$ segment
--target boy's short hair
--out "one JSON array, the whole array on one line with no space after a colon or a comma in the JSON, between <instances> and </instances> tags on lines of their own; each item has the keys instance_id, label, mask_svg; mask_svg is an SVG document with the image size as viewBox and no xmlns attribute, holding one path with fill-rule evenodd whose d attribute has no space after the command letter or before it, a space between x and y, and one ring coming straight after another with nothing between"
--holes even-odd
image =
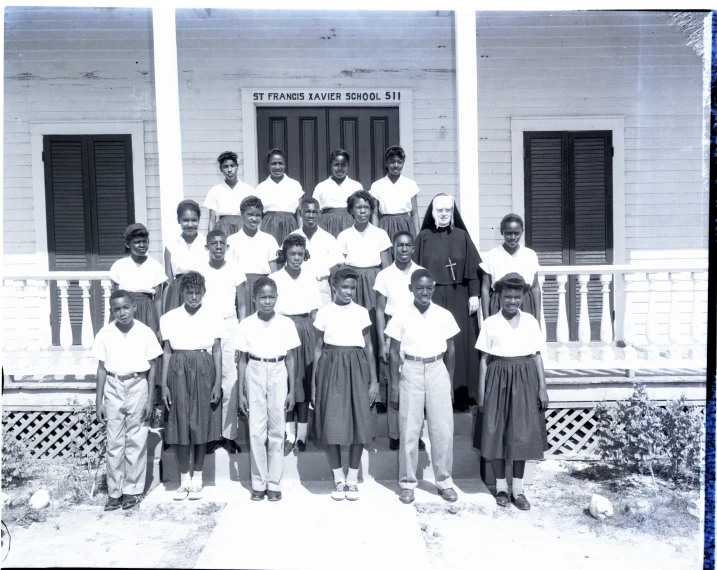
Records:
<instances>
[{"instance_id":1,"label":"boy's short hair","mask_svg":"<svg viewBox=\"0 0 717 570\"><path fill-rule=\"evenodd\" d=\"M277 155L278 155L282 157L285 163L287 162L287 157L284 151L280 149L276 148L272 148L267 154L267 162L268 164L271 160L272 156Z\"/></svg>"},{"instance_id":2,"label":"boy's short hair","mask_svg":"<svg viewBox=\"0 0 717 570\"><path fill-rule=\"evenodd\" d=\"M494 284L493 287L494 291L499 294L506 289L513 289L522 291L524 293L530 289L530 285L528 285L520 274L516 273L508 273Z\"/></svg>"},{"instance_id":3,"label":"boy's short hair","mask_svg":"<svg viewBox=\"0 0 717 570\"><path fill-rule=\"evenodd\" d=\"M416 242L415 241L414 237L410 232L405 230L402 230L393 235L392 244L395 245L397 238L404 236L410 237L412 243Z\"/></svg>"},{"instance_id":4,"label":"boy's short hair","mask_svg":"<svg viewBox=\"0 0 717 570\"><path fill-rule=\"evenodd\" d=\"M182 293L191 288L196 288L202 290L203 293L206 293L206 287L205 280L204 276L200 273L195 271L189 271L183 275L181 286L181 291Z\"/></svg>"},{"instance_id":5,"label":"boy's short hair","mask_svg":"<svg viewBox=\"0 0 717 570\"><path fill-rule=\"evenodd\" d=\"M349 153L342 149L336 149L330 153L329 158L329 164L331 164L336 157L342 156L345 158L347 163L350 163L350 158Z\"/></svg>"},{"instance_id":6,"label":"boy's short hair","mask_svg":"<svg viewBox=\"0 0 717 570\"><path fill-rule=\"evenodd\" d=\"M188 211L187 210L195 212L200 219L201 217L201 210L199 204L193 200L188 199L180 202L177 207L177 215L178 221L184 211Z\"/></svg>"},{"instance_id":7,"label":"boy's short hair","mask_svg":"<svg viewBox=\"0 0 717 570\"><path fill-rule=\"evenodd\" d=\"M208 233L206 237L206 242L208 245L212 237L220 236L223 237L226 243L227 237L227 236L225 232L220 229L215 229L208 232Z\"/></svg>"},{"instance_id":8,"label":"boy's short hair","mask_svg":"<svg viewBox=\"0 0 717 570\"><path fill-rule=\"evenodd\" d=\"M413 287L421 278L428 278L435 283L435 279L432 273L428 269L422 268L418 269L412 273L410 281Z\"/></svg>"},{"instance_id":9,"label":"boy's short hair","mask_svg":"<svg viewBox=\"0 0 717 570\"><path fill-rule=\"evenodd\" d=\"M301 203L301 207L302 207L309 204L314 205L318 208L320 209L320 205L319 201L315 198L311 196L306 196L302 198Z\"/></svg>"},{"instance_id":10,"label":"boy's short hair","mask_svg":"<svg viewBox=\"0 0 717 570\"><path fill-rule=\"evenodd\" d=\"M405 152L401 146L397 145L392 145L387 148L385 152L385 157L386 161L387 161L394 156L396 156L401 159L405 161L406 156Z\"/></svg>"},{"instance_id":11,"label":"boy's short hair","mask_svg":"<svg viewBox=\"0 0 717 570\"><path fill-rule=\"evenodd\" d=\"M349 279L359 279L359 274L352 268L347 266L343 266L334 272L331 278L331 284L335 286L342 281Z\"/></svg>"},{"instance_id":12,"label":"boy's short hair","mask_svg":"<svg viewBox=\"0 0 717 570\"><path fill-rule=\"evenodd\" d=\"M347 199L347 208L350 214L354 206L356 201L360 199L367 201L370 207L372 213L375 209L375 202L372 196L368 192L364 190L360 190L353 193Z\"/></svg>"},{"instance_id":13,"label":"boy's short hair","mask_svg":"<svg viewBox=\"0 0 717 570\"><path fill-rule=\"evenodd\" d=\"M243 199L240 204L240 211L242 214L251 207L255 207L261 210L263 214L264 207L261 199L254 195L250 195Z\"/></svg>"},{"instance_id":14,"label":"boy's short hair","mask_svg":"<svg viewBox=\"0 0 717 570\"><path fill-rule=\"evenodd\" d=\"M272 287L275 293L279 290L274 280L267 276L262 276L257 279L252 288L252 295L254 298L263 287L268 286Z\"/></svg>"},{"instance_id":15,"label":"boy's short hair","mask_svg":"<svg viewBox=\"0 0 717 570\"><path fill-rule=\"evenodd\" d=\"M110 303L115 299L126 297L130 298L131 301L134 302L134 300L131 294L131 293L126 290L123 289L119 289L113 292L112 292L109 299Z\"/></svg>"},{"instance_id":16,"label":"boy's short hair","mask_svg":"<svg viewBox=\"0 0 717 570\"><path fill-rule=\"evenodd\" d=\"M238 155L231 151L225 151L220 154L217 160L220 166L227 160L233 160L238 165Z\"/></svg>"}]
</instances>

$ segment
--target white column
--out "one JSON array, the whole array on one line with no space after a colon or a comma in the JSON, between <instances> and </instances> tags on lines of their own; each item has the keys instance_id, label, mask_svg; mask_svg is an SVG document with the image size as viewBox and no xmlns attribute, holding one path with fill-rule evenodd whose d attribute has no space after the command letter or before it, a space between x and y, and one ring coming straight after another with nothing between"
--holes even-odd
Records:
<instances>
[{"instance_id":1,"label":"white column","mask_svg":"<svg viewBox=\"0 0 717 570\"><path fill-rule=\"evenodd\" d=\"M659 344L658 324L657 303L658 287L657 282L658 274L650 272L647 276L649 284L649 291L648 312L646 325L647 355L648 360L655 360L659 358L659 350L657 345Z\"/></svg>"},{"instance_id":2,"label":"white column","mask_svg":"<svg viewBox=\"0 0 717 570\"><path fill-rule=\"evenodd\" d=\"M479 227L478 160L478 121L476 15L474 9L460 9L455 11L456 39L456 68L458 125L458 147L460 212L476 247L479 248Z\"/></svg>"},{"instance_id":3,"label":"white column","mask_svg":"<svg viewBox=\"0 0 717 570\"><path fill-rule=\"evenodd\" d=\"M103 324L106 325L109 323L110 313L110 305L109 301L111 294L111 280L102 280L101 284L103 291L103 297L104 313Z\"/></svg>"},{"instance_id":4,"label":"white column","mask_svg":"<svg viewBox=\"0 0 717 570\"><path fill-rule=\"evenodd\" d=\"M37 312L39 336L41 350L39 359L42 369L50 368L51 358L50 348L52 347L52 328L50 318L51 313L50 298L50 281L42 280L38 280L38 303Z\"/></svg>"},{"instance_id":5,"label":"white column","mask_svg":"<svg viewBox=\"0 0 717 570\"><path fill-rule=\"evenodd\" d=\"M162 231L163 244L169 243L177 233L176 206L183 198L183 185L178 75L175 8L168 4L153 7L154 58L155 64L154 68L156 99L157 132L158 142Z\"/></svg>"},{"instance_id":6,"label":"white column","mask_svg":"<svg viewBox=\"0 0 717 570\"><path fill-rule=\"evenodd\" d=\"M614 355L612 347L613 334L612 333L612 322L610 308L610 285L612 278L612 274L601 274L602 294L602 305L600 335L600 340L602 344L600 357L603 362L610 363L614 360Z\"/></svg>"},{"instance_id":7,"label":"white column","mask_svg":"<svg viewBox=\"0 0 717 570\"><path fill-rule=\"evenodd\" d=\"M88 280L80 280L79 285L82 291L83 303L82 323L81 334L81 343L84 350L81 357L81 361L84 367L92 364L92 358L90 354L94 338L94 332L90 308L90 288L91 282Z\"/></svg>"},{"instance_id":8,"label":"white column","mask_svg":"<svg viewBox=\"0 0 717 570\"><path fill-rule=\"evenodd\" d=\"M579 353L579 360L582 362L588 361L592 359L592 354L589 345L591 338L590 318L588 306L588 283L590 279L590 275L581 275L577 276L580 286L580 313L578 327L578 337L580 344Z\"/></svg>"},{"instance_id":9,"label":"white column","mask_svg":"<svg viewBox=\"0 0 717 570\"><path fill-rule=\"evenodd\" d=\"M679 301L680 289L680 272L671 272L669 275L671 286L670 311L668 327L668 339L670 344L668 352L669 358L674 361L682 358L681 344L686 344L682 342L682 336L680 333L680 305Z\"/></svg>"},{"instance_id":10,"label":"white column","mask_svg":"<svg viewBox=\"0 0 717 570\"><path fill-rule=\"evenodd\" d=\"M634 361L638 358L634 346L636 340L633 303L635 274L624 274L625 284L625 303L623 319L623 340L625 344L624 353L624 360L627 362Z\"/></svg>"},{"instance_id":11,"label":"white column","mask_svg":"<svg viewBox=\"0 0 717 570\"><path fill-rule=\"evenodd\" d=\"M69 282L66 280L58 280L57 284L60 294L61 301L60 324L60 344L63 349L62 360L65 365L73 364L74 359L71 350L73 343L73 337L69 313L69 297L68 292Z\"/></svg>"},{"instance_id":12,"label":"white column","mask_svg":"<svg viewBox=\"0 0 717 570\"><path fill-rule=\"evenodd\" d=\"M567 344L569 341L569 326L566 307L566 287L568 279L568 275L557 275L558 289L558 298L559 302L557 327L556 332L556 341L561 344L556 351L556 360L560 363L565 363L570 361L570 352Z\"/></svg>"}]
</instances>

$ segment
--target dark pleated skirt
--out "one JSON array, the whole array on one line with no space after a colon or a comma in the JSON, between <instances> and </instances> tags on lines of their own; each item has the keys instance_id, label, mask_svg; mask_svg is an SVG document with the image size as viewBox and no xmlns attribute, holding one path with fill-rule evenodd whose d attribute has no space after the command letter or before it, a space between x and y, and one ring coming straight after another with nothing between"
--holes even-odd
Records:
<instances>
[{"instance_id":1,"label":"dark pleated skirt","mask_svg":"<svg viewBox=\"0 0 717 570\"><path fill-rule=\"evenodd\" d=\"M370 333L370 337L378 371L379 364L378 339L376 323L376 292L373 288L377 274L381 271L380 267L372 267L362 268L351 266L359 275L357 282L356 297L355 302L368 310L371 322Z\"/></svg>"},{"instance_id":2,"label":"dark pleated skirt","mask_svg":"<svg viewBox=\"0 0 717 570\"><path fill-rule=\"evenodd\" d=\"M325 345L316 372L316 396L313 426L313 434L316 441L322 444L344 445L369 443L371 439L371 412L369 404L368 392L370 377L369 366L363 349L358 347L341 347Z\"/></svg>"},{"instance_id":3,"label":"dark pleated skirt","mask_svg":"<svg viewBox=\"0 0 717 570\"><path fill-rule=\"evenodd\" d=\"M467 285L460 283L449 285L436 284L432 301L452 313L461 331L454 337L455 355L455 368L453 381L454 395L454 406L459 407L477 404L478 386L478 369L480 361L480 353L475 348L478 336L479 330L476 314L468 316L468 307L469 293Z\"/></svg>"},{"instance_id":4,"label":"dark pleated skirt","mask_svg":"<svg viewBox=\"0 0 717 570\"><path fill-rule=\"evenodd\" d=\"M280 212L266 212L261 223L261 230L273 236L280 247L283 243L284 239L292 232L299 228L294 214L287 212Z\"/></svg>"},{"instance_id":5,"label":"dark pleated skirt","mask_svg":"<svg viewBox=\"0 0 717 570\"><path fill-rule=\"evenodd\" d=\"M401 231L408 231L415 239L415 230L411 222L411 218L409 213L404 214L384 215L379 218L379 227L387 233L392 243L395 234Z\"/></svg>"},{"instance_id":6,"label":"dark pleated skirt","mask_svg":"<svg viewBox=\"0 0 717 570\"><path fill-rule=\"evenodd\" d=\"M261 274L248 273L244 276L246 277L245 285L246 289L245 294L245 298L246 316L249 316L255 312L256 308L254 303L253 292L253 287L256 281L261 277L266 276Z\"/></svg>"},{"instance_id":7,"label":"dark pleated skirt","mask_svg":"<svg viewBox=\"0 0 717 570\"><path fill-rule=\"evenodd\" d=\"M151 294L140 292L129 292L136 305L136 309L134 318L146 325L156 333L159 331L159 318L153 298ZM114 321L114 314L110 313L109 323L110 322Z\"/></svg>"},{"instance_id":8,"label":"dark pleated skirt","mask_svg":"<svg viewBox=\"0 0 717 570\"><path fill-rule=\"evenodd\" d=\"M168 287L167 293L166 295L164 312L165 314L171 310L178 308L183 304L183 297L181 291L181 287L184 274L180 274L174 278Z\"/></svg>"},{"instance_id":9,"label":"dark pleated skirt","mask_svg":"<svg viewBox=\"0 0 717 570\"><path fill-rule=\"evenodd\" d=\"M527 292L523 294L522 301L520 309L522 312L529 313L540 322L540 316L539 307L535 305L533 297L529 289ZM500 312L501 308L499 295L491 289L490 292L490 297L489 312L491 316Z\"/></svg>"},{"instance_id":10,"label":"dark pleated skirt","mask_svg":"<svg viewBox=\"0 0 717 570\"><path fill-rule=\"evenodd\" d=\"M538 372L532 356L498 358L490 356L488 362L483 412L476 419L474 431L473 446L481 450L481 456L487 460L495 459L518 460L540 460L548 447L545 414L540 411L538 398L539 386Z\"/></svg>"},{"instance_id":11,"label":"dark pleated skirt","mask_svg":"<svg viewBox=\"0 0 717 570\"><path fill-rule=\"evenodd\" d=\"M354 219L345 208L325 208L322 212L319 222L319 227L336 237L344 230L354 225Z\"/></svg>"},{"instance_id":12,"label":"dark pleated skirt","mask_svg":"<svg viewBox=\"0 0 717 570\"><path fill-rule=\"evenodd\" d=\"M311 386L313 367L313 353L316 336L316 330L309 315L287 315L294 322L301 345L290 350L294 356L296 364L295 390L297 403L310 402L311 398Z\"/></svg>"},{"instance_id":13,"label":"dark pleated skirt","mask_svg":"<svg viewBox=\"0 0 717 570\"><path fill-rule=\"evenodd\" d=\"M241 215L222 215L216 225L216 229L218 229L222 231L228 236L232 235L239 232L243 226L243 219Z\"/></svg>"},{"instance_id":14,"label":"dark pleated skirt","mask_svg":"<svg viewBox=\"0 0 717 570\"><path fill-rule=\"evenodd\" d=\"M165 432L165 443L172 445L180 445L201 444L221 439L221 401L214 405L211 404L211 393L215 378L215 369L212 355L203 350L189 351L177 350L171 355L168 376L168 385L173 405L168 408Z\"/></svg>"}]
</instances>

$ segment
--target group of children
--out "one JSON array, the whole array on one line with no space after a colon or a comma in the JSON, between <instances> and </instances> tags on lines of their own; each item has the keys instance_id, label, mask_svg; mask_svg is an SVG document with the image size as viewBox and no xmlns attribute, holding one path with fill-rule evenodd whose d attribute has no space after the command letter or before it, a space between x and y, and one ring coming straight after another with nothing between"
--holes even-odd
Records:
<instances>
[{"instance_id":1,"label":"group of children","mask_svg":"<svg viewBox=\"0 0 717 570\"><path fill-rule=\"evenodd\" d=\"M525 460L540 459L547 446L544 415L548 402L541 358L545 345L539 323L540 301L535 253L519 244L524 228L521 217L509 213L500 224L505 243L480 259L449 196L436 197L419 233L416 184L401 174L406 154L396 145L386 151L387 176L374 183L369 193L347 175L350 155L341 149L330 154L331 177L317 186L312 196L305 196L300 184L286 176L286 154L275 148L267 154L270 176L254 190L237 179L237 155L226 151L218 159L225 181L211 189L204 204L210 211L208 234L199 233L201 213L198 203L187 199L177 206L180 237L165 246L163 267L148 255L149 235L143 224L131 224L124 233L128 256L115 263L110 272L114 290L110 298L111 322L99 331L92 352L98 360L97 416L108 429L107 463L109 495L106 510L134 507L144 489L147 427L155 402L155 385L160 386L165 412L165 444L175 447L181 477L175 500L201 498L204 457L223 445L231 454L241 451L237 437L238 412L248 416L251 465L251 500L281 500L284 455L306 450L310 411L313 407L313 440L323 445L334 476L333 500L358 500L358 469L364 446L371 441L372 407L379 401L387 402L390 447L399 451L400 501L413 502L422 424L427 419L437 491L447 501L458 500L452 480L454 380L461 328L449 303L433 301L438 282L433 272L417 264L416 242L429 230L461 239L468 249L464 254L449 245L446 256L454 284L442 285L449 299L456 286L471 281L470 309L477 310L476 288L480 286L484 321L473 352L480 355L473 402L478 407L473 443L493 465L497 480L497 504L530 508L521 486ZM508 498L504 460L513 461L513 492ZM341 445L350 445L348 473L341 466ZM380 396L379 378L386 378L386 396ZM454 268L459 263L466 267L456 279Z\"/></svg>"}]
</instances>

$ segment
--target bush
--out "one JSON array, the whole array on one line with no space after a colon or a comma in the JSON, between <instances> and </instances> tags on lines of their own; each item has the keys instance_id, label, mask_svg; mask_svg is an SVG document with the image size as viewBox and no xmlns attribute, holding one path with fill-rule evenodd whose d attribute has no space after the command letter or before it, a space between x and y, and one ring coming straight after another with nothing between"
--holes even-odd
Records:
<instances>
[{"instance_id":1,"label":"bush","mask_svg":"<svg viewBox=\"0 0 717 570\"><path fill-rule=\"evenodd\" d=\"M98 445L92 446L96 421L95 408L92 404L82 406L75 400L72 404L74 405L73 414L80 429L76 438L71 443L71 469L69 477L75 500L79 502L85 499L92 500L98 487L103 484L104 475L106 444L106 430L103 426L99 427L101 440Z\"/></svg>"},{"instance_id":2,"label":"bush","mask_svg":"<svg viewBox=\"0 0 717 570\"><path fill-rule=\"evenodd\" d=\"M2 471L1 482L2 488L16 487L28 479L33 475L35 468L35 461L32 457L26 442L12 434L8 428L8 412L4 412L2 418L3 431L2 440Z\"/></svg>"},{"instance_id":3,"label":"bush","mask_svg":"<svg viewBox=\"0 0 717 570\"><path fill-rule=\"evenodd\" d=\"M654 477L656 473L675 483L686 483L692 486L699 481L701 462L701 445L702 423L701 416L694 413L694 408L688 405L684 396L668 402L666 407L661 407L649 398L644 385L636 385L630 399L616 402L614 406L602 403L595 407L595 416L597 424L598 450L601 459L610 461L622 469L644 473L648 472Z\"/></svg>"}]
</instances>

